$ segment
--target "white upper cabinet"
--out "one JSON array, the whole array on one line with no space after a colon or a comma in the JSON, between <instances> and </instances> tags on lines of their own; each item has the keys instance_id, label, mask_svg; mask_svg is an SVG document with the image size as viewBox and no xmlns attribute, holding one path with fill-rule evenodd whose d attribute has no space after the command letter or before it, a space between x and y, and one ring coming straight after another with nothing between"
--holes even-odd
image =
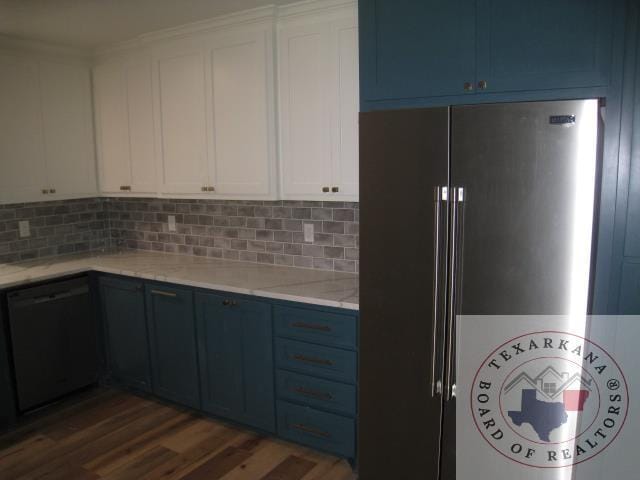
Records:
<instances>
[{"instance_id":1,"label":"white upper cabinet","mask_svg":"<svg viewBox=\"0 0 640 480\"><path fill-rule=\"evenodd\" d=\"M157 83L156 94L158 145L161 156L161 193L192 195L196 194L229 198L272 198L275 194L275 139L273 93L273 28L257 26L228 27L219 32L194 35L187 39L166 41L153 49Z\"/></svg>"},{"instance_id":2,"label":"white upper cabinet","mask_svg":"<svg viewBox=\"0 0 640 480\"><path fill-rule=\"evenodd\" d=\"M317 195L331 183L331 117L330 106L327 100L331 94L329 86L331 78L330 65L326 43L328 39L328 25L307 25L284 28L279 32L280 106L281 163L283 183L283 193L288 197L296 198L301 195Z\"/></svg>"},{"instance_id":3,"label":"white upper cabinet","mask_svg":"<svg viewBox=\"0 0 640 480\"><path fill-rule=\"evenodd\" d=\"M156 193L156 167L152 86L151 59L145 56L136 56L129 58L121 58L101 63L94 68L94 103L100 186L101 191L105 193Z\"/></svg>"},{"instance_id":4,"label":"white upper cabinet","mask_svg":"<svg viewBox=\"0 0 640 480\"><path fill-rule=\"evenodd\" d=\"M90 72L87 67L48 62L41 62L40 67L40 81L42 92L42 111L47 179L51 194L66 196L71 195L95 195L97 189L91 103L91 87Z\"/></svg>"},{"instance_id":5,"label":"white upper cabinet","mask_svg":"<svg viewBox=\"0 0 640 480\"><path fill-rule=\"evenodd\" d=\"M280 19L278 31L279 95L282 195L288 199L331 200L358 200L358 67L357 18L355 5L320 13L297 14Z\"/></svg>"},{"instance_id":6,"label":"white upper cabinet","mask_svg":"<svg viewBox=\"0 0 640 480\"><path fill-rule=\"evenodd\" d=\"M190 41L158 49L153 55L157 72L157 98L156 103L158 112L157 127L161 157L161 193L192 194L201 193L207 184L208 170L207 111L206 70L204 53L198 44Z\"/></svg>"},{"instance_id":7,"label":"white upper cabinet","mask_svg":"<svg viewBox=\"0 0 640 480\"><path fill-rule=\"evenodd\" d=\"M24 53L0 55L0 202L17 202L96 195L95 161L91 112L91 93L89 68L84 65L57 59L45 60Z\"/></svg>"},{"instance_id":8,"label":"white upper cabinet","mask_svg":"<svg viewBox=\"0 0 640 480\"><path fill-rule=\"evenodd\" d=\"M29 200L40 197L42 189L47 188L44 158L44 144L38 72L37 63L9 55L0 55L0 201L4 202Z\"/></svg>"},{"instance_id":9,"label":"white upper cabinet","mask_svg":"<svg viewBox=\"0 0 640 480\"><path fill-rule=\"evenodd\" d=\"M222 35L213 40L209 51L211 75L213 151L209 164L209 182L220 195L256 195L267 196L276 192L272 185L275 161L275 132L273 128L272 35L270 29Z\"/></svg>"}]
</instances>

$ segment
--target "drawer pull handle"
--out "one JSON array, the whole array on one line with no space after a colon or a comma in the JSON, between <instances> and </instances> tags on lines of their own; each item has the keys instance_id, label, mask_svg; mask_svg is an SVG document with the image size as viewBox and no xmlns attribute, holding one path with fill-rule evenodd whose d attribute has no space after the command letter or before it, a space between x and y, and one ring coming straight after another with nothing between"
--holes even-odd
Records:
<instances>
[{"instance_id":1,"label":"drawer pull handle","mask_svg":"<svg viewBox=\"0 0 640 480\"><path fill-rule=\"evenodd\" d=\"M301 322L297 322L292 324L293 327L306 329L313 330L328 332L331 332L331 327L324 325L310 324Z\"/></svg>"},{"instance_id":2,"label":"drawer pull handle","mask_svg":"<svg viewBox=\"0 0 640 480\"><path fill-rule=\"evenodd\" d=\"M331 360L315 358L311 357L304 356L304 355L297 354L292 357L296 360L308 363L325 365L328 366L333 366L334 364Z\"/></svg>"},{"instance_id":3,"label":"drawer pull handle","mask_svg":"<svg viewBox=\"0 0 640 480\"><path fill-rule=\"evenodd\" d=\"M177 294L172 292L168 292L159 290L151 290L151 293L155 295L165 296L166 297L170 297L174 298L177 297Z\"/></svg>"},{"instance_id":4,"label":"drawer pull handle","mask_svg":"<svg viewBox=\"0 0 640 480\"><path fill-rule=\"evenodd\" d=\"M327 432L299 423L294 423L296 424L292 424L292 428L317 436L325 438L329 438L332 436Z\"/></svg>"},{"instance_id":5,"label":"drawer pull handle","mask_svg":"<svg viewBox=\"0 0 640 480\"><path fill-rule=\"evenodd\" d=\"M332 394L327 393L319 392L312 390L306 389L303 387L297 387L293 390L299 394L315 398L327 400L332 400L333 398Z\"/></svg>"}]
</instances>

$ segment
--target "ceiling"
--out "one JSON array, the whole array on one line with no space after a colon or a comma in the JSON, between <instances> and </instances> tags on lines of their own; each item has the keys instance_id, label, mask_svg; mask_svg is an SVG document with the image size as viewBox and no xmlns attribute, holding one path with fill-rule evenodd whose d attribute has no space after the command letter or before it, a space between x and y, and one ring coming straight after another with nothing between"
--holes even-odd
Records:
<instances>
[{"instance_id":1,"label":"ceiling","mask_svg":"<svg viewBox=\"0 0 640 480\"><path fill-rule=\"evenodd\" d=\"M0 0L0 34L84 49L93 49L116 42L130 39L145 33L239 11L267 5L279 5L293 3L298 0Z\"/></svg>"}]
</instances>

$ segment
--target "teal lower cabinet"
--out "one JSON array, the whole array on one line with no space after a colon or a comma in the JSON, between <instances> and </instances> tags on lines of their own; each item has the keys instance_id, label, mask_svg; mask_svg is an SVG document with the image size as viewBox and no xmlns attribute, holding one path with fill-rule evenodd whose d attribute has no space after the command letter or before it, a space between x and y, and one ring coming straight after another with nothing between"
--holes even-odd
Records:
<instances>
[{"instance_id":1,"label":"teal lower cabinet","mask_svg":"<svg viewBox=\"0 0 640 480\"><path fill-rule=\"evenodd\" d=\"M109 369L113 383L151 393L158 397L225 419L354 461L356 456L357 396L357 344L358 316L356 312L255 298L250 296L208 291L170 284L111 276L100 276L99 281Z\"/></svg>"},{"instance_id":2,"label":"teal lower cabinet","mask_svg":"<svg viewBox=\"0 0 640 480\"><path fill-rule=\"evenodd\" d=\"M311 308L274 306L274 320L276 327L275 349L278 434L283 438L353 460L356 456L357 383L357 315Z\"/></svg>"},{"instance_id":3,"label":"teal lower cabinet","mask_svg":"<svg viewBox=\"0 0 640 480\"><path fill-rule=\"evenodd\" d=\"M179 288L172 285L158 284L146 284L147 315L151 358L153 392L159 397L193 408L200 408L200 394L194 310L193 290L188 288Z\"/></svg>"},{"instance_id":4,"label":"teal lower cabinet","mask_svg":"<svg viewBox=\"0 0 640 480\"><path fill-rule=\"evenodd\" d=\"M151 392L151 371L145 307L144 284L140 281L109 277L101 277L99 281L102 306L102 316L105 326L108 368L114 382L146 392Z\"/></svg>"},{"instance_id":5,"label":"teal lower cabinet","mask_svg":"<svg viewBox=\"0 0 640 480\"><path fill-rule=\"evenodd\" d=\"M265 431L275 432L275 408L271 304L232 295L196 293L196 313L198 333L198 346L202 394L202 409L209 413L234 420Z\"/></svg>"}]
</instances>

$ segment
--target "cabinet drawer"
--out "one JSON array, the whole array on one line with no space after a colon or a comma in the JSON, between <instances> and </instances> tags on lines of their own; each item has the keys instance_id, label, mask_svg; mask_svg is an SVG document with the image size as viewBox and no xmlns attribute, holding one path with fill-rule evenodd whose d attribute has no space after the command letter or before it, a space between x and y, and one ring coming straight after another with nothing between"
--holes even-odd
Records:
<instances>
[{"instance_id":1,"label":"cabinet drawer","mask_svg":"<svg viewBox=\"0 0 640 480\"><path fill-rule=\"evenodd\" d=\"M355 416L356 408L356 386L348 385L281 370L278 370L276 376L277 393L279 398L306 404L313 407L351 416Z\"/></svg>"},{"instance_id":2,"label":"cabinet drawer","mask_svg":"<svg viewBox=\"0 0 640 480\"><path fill-rule=\"evenodd\" d=\"M293 307L275 306L274 312L276 335L317 343L348 348L355 348L357 335L357 319L352 316Z\"/></svg>"},{"instance_id":3,"label":"cabinet drawer","mask_svg":"<svg viewBox=\"0 0 640 480\"><path fill-rule=\"evenodd\" d=\"M355 454L355 420L337 415L323 412L311 408L291 404L283 401L278 401L278 433L283 438L315 448L349 458L353 458Z\"/></svg>"},{"instance_id":4,"label":"cabinet drawer","mask_svg":"<svg viewBox=\"0 0 640 480\"><path fill-rule=\"evenodd\" d=\"M344 382L355 383L356 377L356 352L342 350L285 339L276 339L276 363L277 367Z\"/></svg>"}]
</instances>

